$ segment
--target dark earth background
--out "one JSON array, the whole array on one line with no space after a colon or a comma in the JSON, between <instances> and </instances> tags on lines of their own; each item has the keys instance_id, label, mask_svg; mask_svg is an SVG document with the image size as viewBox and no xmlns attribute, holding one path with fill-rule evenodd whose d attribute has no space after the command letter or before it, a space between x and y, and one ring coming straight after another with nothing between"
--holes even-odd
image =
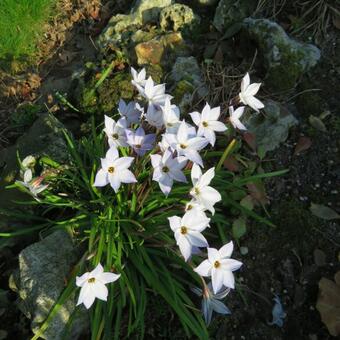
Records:
<instances>
[{"instance_id":1,"label":"dark earth background","mask_svg":"<svg viewBox=\"0 0 340 340\"><path fill-rule=\"evenodd\" d=\"M321 51L321 59L315 67L301 76L293 87L280 92L268 86L265 81L261 96L275 100L293 113L299 124L290 129L288 138L261 160L245 146L250 157L266 171L289 169L288 174L265 181L266 192L261 194L268 202L266 209L276 229L254 223L248 226L246 235L239 240L239 245L248 248L248 254L242 255L237 250L235 256L244 262L243 269L238 273L241 295L236 290L228 296L226 303L233 313L228 317L217 317L210 327L212 339L332 339L316 308L319 291L318 283L322 277L333 280L336 272L340 270L340 232L338 220L327 220L316 217L310 211L311 203L322 204L340 213L339 187L340 171L339 151L340 145L340 88L339 84L340 66L340 18L328 7L325 18L320 15L327 4L340 10L337 1L321 1L307 17L302 16L306 10L299 1L261 1L253 15L257 18L269 18L283 27L289 35L297 40L315 44ZM78 136L86 130L87 115L78 114L60 103L55 96L56 90L62 93L68 92L72 73L90 61L99 64L112 59L95 48L96 38L104 28L110 17L118 13L128 13L131 7L131 1L104 2L96 16L83 10L81 1L72 11L83 11L84 17L80 20L71 23L61 39L53 44L42 44L43 60L14 75L3 72L0 117L0 142L2 148L8 148L28 129L42 109L48 108L71 130ZM212 24L217 4L209 6L199 6L196 1L183 2L202 18L200 29L190 43L192 54L198 60L209 83L210 93L214 105L228 106L227 100L222 92L217 91L220 74L241 75L251 68L251 78L261 81L266 75L258 55L253 63L256 47L249 43L244 50L242 32L237 32L226 39L220 40L224 33L218 32ZM33 235L16 241L5 247L0 248L0 302L9 299L10 303L0 309L0 339L30 339L29 320L18 310L15 303L17 295L8 288L8 278L17 265L17 255L26 246L39 237ZM154 296L149 303L146 315L146 338L181 339L185 337L175 316L158 297ZM287 315L282 328L271 324L274 293L279 296ZM319 117L323 115L322 126L310 123L310 115ZM213 60L208 69L204 62L205 58ZM210 44L215 46L213 52L206 49ZM241 77L235 80L236 92ZM63 20L72 20L66 12ZM199 106L201 101L197 100L191 107ZM319 1L309 1L311 7ZM58 24L53 27L58 34ZM296 147L304 149L297 153ZM340 301L336 308L339 314ZM239 7L245 1L239 1Z\"/></svg>"}]
</instances>

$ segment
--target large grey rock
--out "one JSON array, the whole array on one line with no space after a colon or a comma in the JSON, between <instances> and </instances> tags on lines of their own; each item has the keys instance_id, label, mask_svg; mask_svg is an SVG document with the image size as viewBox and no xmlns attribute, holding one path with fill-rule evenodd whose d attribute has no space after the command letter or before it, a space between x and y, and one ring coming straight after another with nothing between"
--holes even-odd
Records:
<instances>
[{"instance_id":1,"label":"large grey rock","mask_svg":"<svg viewBox=\"0 0 340 340\"><path fill-rule=\"evenodd\" d=\"M237 23L241 22L246 18L252 14L256 7L256 1L252 0L220 0L220 1L216 9L215 14L213 21L214 26L221 32L228 29L233 25Z\"/></svg>"},{"instance_id":2,"label":"large grey rock","mask_svg":"<svg viewBox=\"0 0 340 340\"><path fill-rule=\"evenodd\" d=\"M298 124L297 120L292 113L290 113L287 109L276 102L271 100L264 101L265 107L264 109L265 115L255 114L251 114L248 118L244 119L244 122L250 132L254 134L256 138L256 143L258 147L262 149L264 153L274 150L283 142L288 138L290 128Z\"/></svg>"},{"instance_id":3,"label":"large grey rock","mask_svg":"<svg viewBox=\"0 0 340 340\"><path fill-rule=\"evenodd\" d=\"M26 316L31 319L31 326L33 333L37 332L42 324L45 320L53 306L57 301L65 287L65 282L70 275L74 264L78 261L78 257L71 238L66 232L61 230L55 232L39 242L33 244L23 250L19 255L19 271L15 281L17 291L20 297L19 307ZM76 307L75 294L72 294L61 307L51 322L49 326L43 335L43 339L54 340L62 339L62 337L65 327ZM73 321L66 339L77 339L89 327L88 316L84 309L79 309Z\"/></svg>"},{"instance_id":4,"label":"large grey rock","mask_svg":"<svg viewBox=\"0 0 340 340\"><path fill-rule=\"evenodd\" d=\"M260 19L246 18L243 23L243 27L247 39L253 40L256 44L262 57L264 65L267 71L266 78L266 85L277 91L281 91L290 89L294 87L301 76L303 74L316 65L320 58L320 51L316 46L309 44L301 43L289 37L281 26L276 23L266 19Z\"/></svg>"},{"instance_id":5,"label":"large grey rock","mask_svg":"<svg viewBox=\"0 0 340 340\"><path fill-rule=\"evenodd\" d=\"M173 2L170 0L138 0L135 5L132 9L130 14L126 15L120 14L113 16L109 21L107 26L103 32L98 38L98 44L100 48L105 49L109 44L118 45L122 40L122 36L123 32L128 30L128 28L133 27L134 29L131 31L135 31L136 27L140 27L148 23L154 23L158 22L160 12L162 8L169 6Z\"/></svg>"},{"instance_id":6,"label":"large grey rock","mask_svg":"<svg viewBox=\"0 0 340 340\"><path fill-rule=\"evenodd\" d=\"M64 127L60 121L51 114L45 114L38 118L28 131L17 140L16 144L0 151L0 159L2 168L0 172L0 207L5 208L12 204L12 200L18 198L19 190L6 190L5 186L13 183L19 172L19 167L17 159L17 151L22 159L29 155L38 156L47 156L60 163L65 163L69 159L69 155L65 140L62 131Z\"/></svg>"},{"instance_id":7,"label":"large grey rock","mask_svg":"<svg viewBox=\"0 0 340 340\"><path fill-rule=\"evenodd\" d=\"M174 4L169 6L162 9L160 13L159 22L161 28L165 31L170 31L168 30L176 31L180 31L189 32L194 30L200 22L200 18L194 14L193 10L189 7L185 5L181 4Z\"/></svg>"},{"instance_id":8,"label":"large grey rock","mask_svg":"<svg viewBox=\"0 0 340 340\"><path fill-rule=\"evenodd\" d=\"M171 81L175 84L173 91L175 99L177 103L180 107L183 110L191 104L193 94L195 94L200 98L204 98L208 93L208 89L203 79L203 75L197 61L195 57L191 56L192 57L178 57L172 69L170 76Z\"/></svg>"}]
</instances>

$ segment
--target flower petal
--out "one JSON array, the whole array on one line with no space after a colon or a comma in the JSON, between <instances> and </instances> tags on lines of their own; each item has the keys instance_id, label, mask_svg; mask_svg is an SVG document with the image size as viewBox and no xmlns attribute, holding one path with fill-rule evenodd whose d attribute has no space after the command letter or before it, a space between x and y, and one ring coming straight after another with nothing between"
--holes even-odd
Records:
<instances>
[{"instance_id":1,"label":"flower petal","mask_svg":"<svg viewBox=\"0 0 340 340\"><path fill-rule=\"evenodd\" d=\"M223 285L224 273L221 269L222 268L217 268L213 267L211 273L212 280L212 284L213 290L215 294L221 289Z\"/></svg>"},{"instance_id":2,"label":"flower petal","mask_svg":"<svg viewBox=\"0 0 340 340\"><path fill-rule=\"evenodd\" d=\"M250 83L250 79L248 71L245 76L243 78L241 82L241 92L244 92L246 90Z\"/></svg>"},{"instance_id":3,"label":"flower petal","mask_svg":"<svg viewBox=\"0 0 340 340\"><path fill-rule=\"evenodd\" d=\"M220 255L217 249L213 248L207 248L208 256L208 260L209 260L212 265L215 261L220 260Z\"/></svg>"},{"instance_id":4,"label":"flower petal","mask_svg":"<svg viewBox=\"0 0 340 340\"><path fill-rule=\"evenodd\" d=\"M233 271L235 271L239 269L243 264L243 263L237 260L231 259L223 259L222 261L221 259L221 264L224 270Z\"/></svg>"},{"instance_id":5,"label":"flower petal","mask_svg":"<svg viewBox=\"0 0 340 340\"><path fill-rule=\"evenodd\" d=\"M203 174L199 180L197 184L200 188L208 186L213 178L214 178L215 174L215 167L212 167Z\"/></svg>"},{"instance_id":6,"label":"flower petal","mask_svg":"<svg viewBox=\"0 0 340 340\"><path fill-rule=\"evenodd\" d=\"M234 247L233 243L231 240L230 242L226 244L222 247L219 249L219 253L222 259L223 258L230 258L231 255L233 251Z\"/></svg>"},{"instance_id":7,"label":"flower petal","mask_svg":"<svg viewBox=\"0 0 340 340\"><path fill-rule=\"evenodd\" d=\"M101 187L106 186L109 182L107 174L103 169L101 169L97 172L93 186L97 187Z\"/></svg>"},{"instance_id":8,"label":"flower petal","mask_svg":"<svg viewBox=\"0 0 340 340\"><path fill-rule=\"evenodd\" d=\"M181 227L181 218L177 216L171 216L173 217L168 217L169 222L170 226L170 227L174 232L179 228Z\"/></svg>"},{"instance_id":9,"label":"flower petal","mask_svg":"<svg viewBox=\"0 0 340 340\"><path fill-rule=\"evenodd\" d=\"M191 161L203 167L203 162L201 157L197 151L196 150L187 148L183 150L183 154Z\"/></svg>"},{"instance_id":10,"label":"flower petal","mask_svg":"<svg viewBox=\"0 0 340 340\"><path fill-rule=\"evenodd\" d=\"M123 183L136 183L137 181L134 174L129 170L125 169L126 170L120 170L118 175L116 176L119 177L119 181Z\"/></svg>"},{"instance_id":11,"label":"flower petal","mask_svg":"<svg viewBox=\"0 0 340 340\"><path fill-rule=\"evenodd\" d=\"M193 185L197 184L196 183L202 175L202 171L200 167L196 164L194 163L191 170L191 177Z\"/></svg>"},{"instance_id":12,"label":"flower petal","mask_svg":"<svg viewBox=\"0 0 340 340\"><path fill-rule=\"evenodd\" d=\"M108 175L108 178L111 186L114 190L117 193L121 184L119 177L116 175L110 175L112 174Z\"/></svg>"},{"instance_id":13,"label":"flower petal","mask_svg":"<svg viewBox=\"0 0 340 340\"><path fill-rule=\"evenodd\" d=\"M215 299L212 299L211 302L211 306L214 311L220 314L226 315L231 313L228 307L223 303L222 302Z\"/></svg>"},{"instance_id":14,"label":"flower petal","mask_svg":"<svg viewBox=\"0 0 340 340\"><path fill-rule=\"evenodd\" d=\"M194 231L190 231L187 236L187 237L189 241L192 246L201 247L207 247L208 245L208 243L206 239L200 232Z\"/></svg>"},{"instance_id":15,"label":"flower petal","mask_svg":"<svg viewBox=\"0 0 340 340\"><path fill-rule=\"evenodd\" d=\"M229 288L234 289L235 287L235 279L233 273L230 271L223 271L223 285Z\"/></svg>"},{"instance_id":16,"label":"flower petal","mask_svg":"<svg viewBox=\"0 0 340 340\"><path fill-rule=\"evenodd\" d=\"M92 291L88 283L86 286L81 289L85 289L84 290L82 298L82 302L88 310L91 307L95 300L95 296ZM80 296L79 297L80 299Z\"/></svg>"},{"instance_id":17,"label":"flower petal","mask_svg":"<svg viewBox=\"0 0 340 340\"><path fill-rule=\"evenodd\" d=\"M211 275L211 271L212 267L210 262L208 260L204 260L199 266L193 270L201 276L208 277Z\"/></svg>"},{"instance_id":18,"label":"flower petal","mask_svg":"<svg viewBox=\"0 0 340 340\"><path fill-rule=\"evenodd\" d=\"M188 135L187 126L184 120L181 123L177 132L177 137L178 143L186 143L187 141Z\"/></svg>"},{"instance_id":19,"label":"flower petal","mask_svg":"<svg viewBox=\"0 0 340 340\"><path fill-rule=\"evenodd\" d=\"M261 83L253 83L249 85L246 90L245 93L248 96L253 96L258 92L261 85Z\"/></svg>"},{"instance_id":20,"label":"flower petal","mask_svg":"<svg viewBox=\"0 0 340 340\"><path fill-rule=\"evenodd\" d=\"M97 279L95 283L89 284L91 288L92 292L95 296L97 298L104 301L107 301L108 291L107 287L102 283L98 280Z\"/></svg>"},{"instance_id":21,"label":"flower petal","mask_svg":"<svg viewBox=\"0 0 340 340\"><path fill-rule=\"evenodd\" d=\"M104 284L110 283L115 281L118 280L121 275L109 272L104 272L98 276L98 280L99 280Z\"/></svg>"},{"instance_id":22,"label":"flower petal","mask_svg":"<svg viewBox=\"0 0 340 340\"><path fill-rule=\"evenodd\" d=\"M227 130L227 128L223 122L217 121L209 121L209 125L210 129L211 129L217 132L222 132Z\"/></svg>"},{"instance_id":23,"label":"flower petal","mask_svg":"<svg viewBox=\"0 0 340 340\"><path fill-rule=\"evenodd\" d=\"M101 274L105 271L104 270L103 266L99 263L98 264L89 274L89 277L96 277L96 276Z\"/></svg>"},{"instance_id":24,"label":"flower petal","mask_svg":"<svg viewBox=\"0 0 340 340\"><path fill-rule=\"evenodd\" d=\"M171 179L169 175L162 175L158 182L161 190L166 196L170 193L173 183L172 177Z\"/></svg>"},{"instance_id":25,"label":"flower petal","mask_svg":"<svg viewBox=\"0 0 340 340\"><path fill-rule=\"evenodd\" d=\"M200 116L199 112L191 112L193 113L189 113L191 117L192 120L196 126L199 126L201 121L201 114Z\"/></svg>"},{"instance_id":26,"label":"flower petal","mask_svg":"<svg viewBox=\"0 0 340 340\"><path fill-rule=\"evenodd\" d=\"M115 166L115 171L120 171L126 169L131 166L132 162L134 161L134 157L123 157L116 159L113 163L114 168Z\"/></svg>"},{"instance_id":27,"label":"flower petal","mask_svg":"<svg viewBox=\"0 0 340 340\"><path fill-rule=\"evenodd\" d=\"M186 261L190 258L191 254L191 245L188 240L185 236L182 236L178 238L177 243L179 247L180 251L183 256L185 261Z\"/></svg>"}]
</instances>

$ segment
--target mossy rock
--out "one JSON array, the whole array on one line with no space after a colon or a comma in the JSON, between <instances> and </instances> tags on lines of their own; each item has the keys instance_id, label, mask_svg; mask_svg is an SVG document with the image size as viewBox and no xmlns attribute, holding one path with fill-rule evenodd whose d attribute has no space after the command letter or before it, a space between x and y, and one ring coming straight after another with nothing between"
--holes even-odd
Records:
<instances>
[{"instance_id":1,"label":"mossy rock","mask_svg":"<svg viewBox=\"0 0 340 340\"><path fill-rule=\"evenodd\" d=\"M125 101L129 101L133 99L134 95L134 89L131 83L131 78L130 73L126 72L122 72L116 74L111 78L105 80L97 90L98 100L98 105L99 111L103 113L107 113L111 112L116 109L117 106L120 99L124 99Z\"/></svg>"},{"instance_id":2,"label":"mossy rock","mask_svg":"<svg viewBox=\"0 0 340 340\"><path fill-rule=\"evenodd\" d=\"M295 87L301 76L317 64L320 58L320 51L316 46L309 44L301 43L289 37L280 25L267 19L258 19L248 18L243 21L243 32L246 40L254 41L258 48L262 59L263 64L266 70L265 84L275 91L282 91L289 90Z\"/></svg>"},{"instance_id":3,"label":"mossy rock","mask_svg":"<svg viewBox=\"0 0 340 340\"><path fill-rule=\"evenodd\" d=\"M235 24L241 22L246 18L250 16L256 7L256 1L252 0L220 0L220 1L216 9L215 15L213 21L214 26L221 32L225 31L231 27Z\"/></svg>"},{"instance_id":4,"label":"mossy rock","mask_svg":"<svg viewBox=\"0 0 340 340\"><path fill-rule=\"evenodd\" d=\"M99 78L93 70L87 70L82 76L74 81L71 86L72 90L69 99L72 104L81 110L82 113L87 114L99 114L108 113L115 109L120 99L129 100L133 99L134 89L131 83L131 76L128 70L116 73L104 80L100 86L96 88L96 84Z\"/></svg>"}]
</instances>

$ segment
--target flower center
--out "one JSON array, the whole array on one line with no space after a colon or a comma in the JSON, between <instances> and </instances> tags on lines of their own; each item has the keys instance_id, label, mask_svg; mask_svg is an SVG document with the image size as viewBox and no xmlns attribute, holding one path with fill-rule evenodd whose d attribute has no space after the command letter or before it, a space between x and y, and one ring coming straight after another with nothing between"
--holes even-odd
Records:
<instances>
[{"instance_id":1,"label":"flower center","mask_svg":"<svg viewBox=\"0 0 340 340\"><path fill-rule=\"evenodd\" d=\"M214 263L214 267L217 268L219 268L221 264L220 263L219 261L215 261Z\"/></svg>"},{"instance_id":2,"label":"flower center","mask_svg":"<svg viewBox=\"0 0 340 340\"><path fill-rule=\"evenodd\" d=\"M185 149L187 148L187 145L183 144L180 144L180 148Z\"/></svg>"},{"instance_id":3,"label":"flower center","mask_svg":"<svg viewBox=\"0 0 340 340\"><path fill-rule=\"evenodd\" d=\"M163 166L162 171L162 172L166 173L169 172L169 168L167 166Z\"/></svg>"},{"instance_id":4,"label":"flower center","mask_svg":"<svg viewBox=\"0 0 340 340\"><path fill-rule=\"evenodd\" d=\"M190 204L188 205L187 206L187 210L190 210L194 207Z\"/></svg>"},{"instance_id":5,"label":"flower center","mask_svg":"<svg viewBox=\"0 0 340 340\"><path fill-rule=\"evenodd\" d=\"M120 137L119 136L117 133L113 133L115 134L112 134L112 138L116 140Z\"/></svg>"},{"instance_id":6,"label":"flower center","mask_svg":"<svg viewBox=\"0 0 340 340\"><path fill-rule=\"evenodd\" d=\"M204 121L202 123L203 127L208 127L208 122Z\"/></svg>"},{"instance_id":7,"label":"flower center","mask_svg":"<svg viewBox=\"0 0 340 340\"><path fill-rule=\"evenodd\" d=\"M194 190L195 194L198 195L200 194L200 192L199 188L195 187Z\"/></svg>"},{"instance_id":8,"label":"flower center","mask_svg":"<svg viewBox=\"0 0 340 340\"><path fill-rule=\"evenodd\" d=\"M93 277L88 279L88 283L95 283L96 279Z\"/></svg>"},{"instance_id":9,"label":"flower center","mask_svg":"<svg viewBox=\"0 0 340 340\"><path fill-rule=\"evenodd\" d=\"M108 172L112 174L114 171L114 167L112 166L108 168Z\"/></svg>"},{"instance_id":10,"label":"flower center","mask_svg":"<svg viewBox=\"0 0 340 340\"><path fill-rule=\"evenodd\" d=\"M181 226L181 231L180 231L182 235L188 234L187 233L187 227L185 226Z\"/></svg>"},{"instance_id":11,"label":"flower center","mask_svg":"<svg viewBox=\"0 0 340 340\"><path fill-rule=\"evenodd\" d=\"M141 148L141 144L137 144L136 143L135 148L140 149Z\"/></svg>"}]
</instances>

